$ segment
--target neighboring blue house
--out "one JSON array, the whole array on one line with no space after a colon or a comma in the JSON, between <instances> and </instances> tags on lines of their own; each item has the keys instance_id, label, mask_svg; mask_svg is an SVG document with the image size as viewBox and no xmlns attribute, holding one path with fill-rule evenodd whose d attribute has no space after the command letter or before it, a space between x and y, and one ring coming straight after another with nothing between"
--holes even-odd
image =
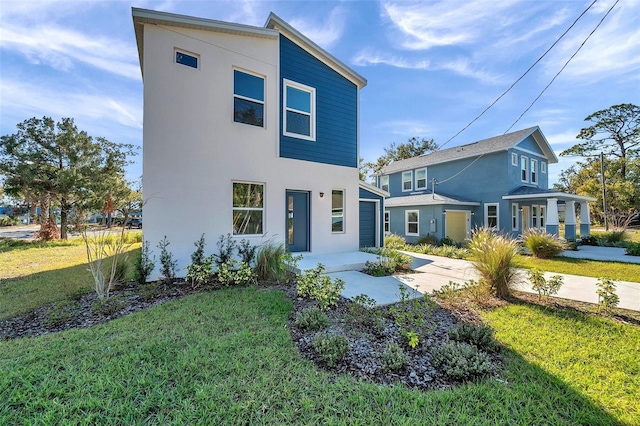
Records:
<instances>
[{"instance_id":1,"label":"neighboring blue house","mask_svg":"<svg viewBox=\"0 0 640 426\"><path fill-rule=\"evenodd\" d=\"M429 154L395 162L382 169L376 176L378 187L391 193L385 202L384 223L385 232L403 236L410 242L415 242L427 235L435 236L438 240L447 237L459 242L469 238L473 227L486 227L517 236L529 228L545 229L551 233L558 234L560 214L564 208L565 238L570 239L576 238L576 203L580 204L580 236L590 234L590 219L588 202L596 199L553 191L548 186L548 166L559 161L538 126L468 144L438 151Z\"/></svg>"}]
</instances>

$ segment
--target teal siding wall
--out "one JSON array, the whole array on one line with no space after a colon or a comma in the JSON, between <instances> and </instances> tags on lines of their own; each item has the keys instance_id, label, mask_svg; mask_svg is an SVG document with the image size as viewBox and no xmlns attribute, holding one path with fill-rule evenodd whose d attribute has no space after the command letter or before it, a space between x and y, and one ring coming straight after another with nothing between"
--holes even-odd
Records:
<instances>
[{"instance_id":1,"label":"teal siding wall","mask_svg":"<svg viewBox=\"0 0 640 426\"><path fill-rule=\"evenodd\" d=\"M280 112L280 157L351 167L358 167L357 148L357 86L308 53L283 35L280 35L280 91L281 95ZM286 79L316 88L316 140L312 141L284 136L282 113L283 86L282 79Z\"/></svg>"},{"instance_id":2,"label":"teal siding wall","mask_svg":"<svg viewBox=\"0 0 640 426\"><path fill-rule=\"evenodd\" d=\"M379 231L379 235L378 240L382 246L384 239L384 213L385 209L384 204L384 198L381 196L368 191L362 188L359 188L359 199L378 200L379 202L379 206L378 217L380 222L378 227Z\"/></svg>"}]
</instances>

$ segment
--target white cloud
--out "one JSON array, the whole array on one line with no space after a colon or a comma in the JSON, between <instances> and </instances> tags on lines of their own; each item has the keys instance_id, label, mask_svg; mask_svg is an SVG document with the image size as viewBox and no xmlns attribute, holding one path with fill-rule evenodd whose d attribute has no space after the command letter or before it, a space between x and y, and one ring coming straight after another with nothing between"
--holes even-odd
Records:
<instances>
[{"instance_id":1,"label":"white cloud","mask_svg":"<svg viewBox=\"0 0 640 426\"><path fill-rule=\"evenodd\" d=\"M381 53L375 53L370 50L372 49L365 49L356 54L351 61L355 66L364 66L381 64L399 68L410 69L417 69L426 70L430 69L430 65L429 61L419 60L415 61L411 61L396 55L388 55Z\"/></svg>"},{"instance_id":2,"label":"white cloud","mask_svg":"<svg viewBox=\"0 0 640 426\"><path fill-rule=\"evenodd\" d=\"M333 9L329 15L322 22L316 19L298 18L291 19L288 23L317 44L323 48L327 49L334 45L341 37L343 33L346 19L345 10L339 6Z\"/></svg>"},{"instance_id":3,"label":"white cloud","mask_svg":"<svg viewBox=\"0 0 640 426\"><path fill-rule=\"evenodd\" d=\"M376 127L380 129L396 135L400 135L408 138L413 137L424 137L427 135L431 134L433 129L423 121L415 120L395 120L381 123ZM405 142L404 139L398 142Z\"/></svg>"}]
</instances>

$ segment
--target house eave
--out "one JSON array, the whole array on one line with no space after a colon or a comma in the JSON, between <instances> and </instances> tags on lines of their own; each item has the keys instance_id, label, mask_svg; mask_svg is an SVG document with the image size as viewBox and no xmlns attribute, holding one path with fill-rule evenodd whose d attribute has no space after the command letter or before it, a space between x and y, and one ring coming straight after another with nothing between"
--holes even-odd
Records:
<instances>
[{"instance_id":1,"label":"house eave","mask_svg":"<svg viewBox=\"0 0 640 426\"><path fill-rule=\"evenodd\" d=\"M520 195L506 195L501 198L504 200L522 200L539 199L543 199L556 198L565 201L572 201L591 202L596 201L596 198L576 195L559 192L551 192L549 193L528 194Z\"/></svg>"},{"instance_id":2,"label":"house eave","mask_svg":"<svg viewBox=\"0 0 640 426\"><path fill-rule=\"evenodd\" d=\"M383 190L377 187L367 183L363 181L359 181L359 186L360 188L372 193L380 196L384 198L389 197L389 192Z\"/></svg>"},{"instance_id":3,"label":"house eave","mask_svg":"<svg viewBox=\"0 0 640 426\"><path fill-rule=\"evenodd\" d=\"M391 208L394 207L402 207L419 206L442 205L465 206L471 207L476 206L480 206L481 203L477 202L469 202L449 200L434 199L432 200L427 200L415 202L394 202L390 203L390 199L385 202L385 207Z\"/></svg>"}]
</instances>

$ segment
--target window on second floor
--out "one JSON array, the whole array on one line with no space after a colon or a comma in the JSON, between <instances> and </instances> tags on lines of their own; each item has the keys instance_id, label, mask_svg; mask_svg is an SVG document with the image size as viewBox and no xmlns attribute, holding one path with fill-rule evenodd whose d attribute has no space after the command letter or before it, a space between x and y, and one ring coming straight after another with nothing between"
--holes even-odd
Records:
<instances>
[{"instance_id":1,"label":"window on second floor","mask_svg":"<svg viewBox=\"0 0 640 426\"><path fill-rule=\"evenodd\" d=\"M534 159L532 159L531 162L531 183L536 184L538 183L538 177L537 173L538 165L538 161Z\"/></svg>"},{"instance_id":2,"label":"window on second floor","mask_svg":"<svg viewBox=\"0 0 640 426\"><path fill-rule=\"evenodd\" d=\"M521 181L524 182L528 182L528 158L524 156L521 156Z\"/></svg>"},{"instance_id":3,"label":"window on second floor","mask_svg":"<svg viewBox=\"0 0 640 426\"><path fill-rule=\"evenodd\" d=\"M512 153L511 156L511 163L513 166L517 166L518 164L518 154L516 153Z\"/></svg>"},{"instance_id":4,"label":"window on second floor","mask_svg":"<svg viewBox=\"0 0 640 426\"><path fill-rule=\"evenodd\" d=\"M427 168L423 169L416 170L416 188L417 190L422 189L426 189L427 185Z\"/></svg>"},{"instance_id":5,"label":"window on second floor","mask_svg":"<svg viewBox=\"0 0 640 426\"><path fill-rule=\"evenodd\" d=\"M234 70L234 121L240 123L248 124L264 128L264 78L260 76L237 70Z\"/></svg>"},{"instance_id":6,"label":"window on second floor","mask_svg":"<svg viewBox=\"0 0 640 426\"><path fill-rule=\"evenodd\" d=\"M546 173L546 162L541 162L541 171L542 173Z\"/></svg>"},{"instance_id":7,"label":"window on second floor","mask_svg":"<svg viewBox=\"0 0 640 426\"><path fill-rule=\"evenodd\" d=\"M175 62L192 68L198 69L199 57L197 54L192 54L181 51L175 49Z\"/></svg>"},{"instance_id":8,"label":"window on second floor","mask_svg":"<svg viewBox=\"0 0 640 426\"><path fill-rule=\"evenodd\" d=\"M409 191L413 190L413 172L411 171L406 171L402 173L402 191Z\"/></svg>"},{"instance_id":9,"label":"window on second floor","mask_svg":"<svg viewBox=\"0 0 640 426\"><path fill-rule=\"evenodd\" d=\"M316 132L315 115L315 89L311 87L297 83L284 79L283 122L284 135L307 140L315 141Z\"/></svg>"},{"instance_id":10,"label":"window on second floor","mask_svg":"<svg viewBox=\"0 0 640 426\"><path fill-rule=\"evenodd\" d=\"M387 175L380 177L380 188L383 190L388 192L389 190L389 176Z\"/></svg>"}]
</instances>

